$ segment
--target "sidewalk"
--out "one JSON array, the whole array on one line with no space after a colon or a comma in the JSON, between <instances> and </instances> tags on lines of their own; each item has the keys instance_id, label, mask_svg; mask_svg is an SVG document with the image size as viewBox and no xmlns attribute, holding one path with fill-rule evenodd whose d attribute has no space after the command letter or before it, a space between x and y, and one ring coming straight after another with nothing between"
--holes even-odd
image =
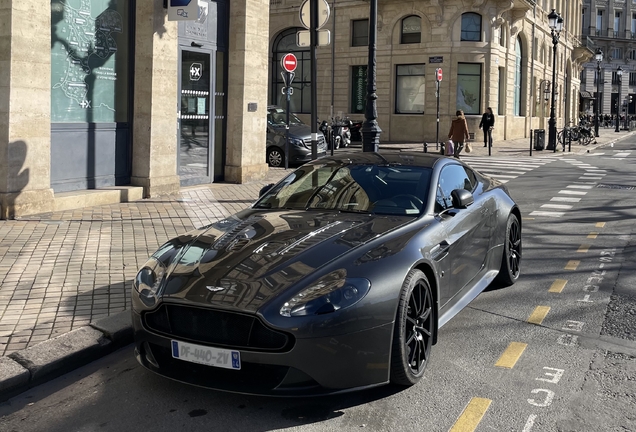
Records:
<instances>
[{"instance_id":1,"label":"sidewalk","mask_svg":"<svg viewBox=\"0 0 636 432\"><path fill-rule=\"evenodd\" d=\"M247 207L254 201L263 185L277 181L287 173L284 169L270 169L265 181L243 184L217 183L182 189L178 195L113 205L37 215L0 223L0 402L16 393L88 362L130 342L129 310L131 282L138 269L155 250L168 239L195 228L211 223ZM529 157L530 153L529 138L494 142L492 157L513 156ZM571 154L582 153L632 135L636 132L601 129L598 144L584 147L573 141ZM380 149L423 151L423 143L381 143ZM480 139L481 131L477 131L472 152L464 156L489 156ZM533 157L559 156L564 153L533 150ZM336 152L360 151L361 145L357 143ZM435 153L434 143L428 152Z\"/></svg>"}]
</instances>

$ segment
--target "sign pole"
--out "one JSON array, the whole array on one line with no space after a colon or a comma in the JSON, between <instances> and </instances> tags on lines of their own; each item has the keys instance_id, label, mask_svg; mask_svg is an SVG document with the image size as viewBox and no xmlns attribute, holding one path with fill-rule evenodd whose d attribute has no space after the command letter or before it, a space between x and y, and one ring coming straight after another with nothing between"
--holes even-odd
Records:
<instances>
[{"instance_id":1,"label":"sign pole","mask_svg":"<svg viewBox=\"0 0 636 432\"><path fill-rule=\"evenodd\" d=\"M286 76L285 82L286 84L286 129L285 152L285 169L287 170L289 167L289 136L290 112L291 80L291 72L285 72Z\"/></svg>"},{"instance_id":2,"label":"sign pole","mask_svg":"<svg viewBox=\"0 0 636 432\"><path fill-rule=\"evenodd\" d=\"M442 79L442 69L437 67L436 72L436 106L437 104L436 113L436 150L440 151L439 150L439 134L440 118L439 114L440 100L440 82Z\"/></svg>"},{"instance_id":3,"label":"sign pole","mask_svg":"<svg viewBox=\"0 0 636 432\"><path fill-rule=\"evenodd\" d=\"M310 0L310 52L311 74L311 156L312 160L317 160L317 94L317 74L316 53L317 41L318 13L318 0Z\"/></svg>"}]
</instances>

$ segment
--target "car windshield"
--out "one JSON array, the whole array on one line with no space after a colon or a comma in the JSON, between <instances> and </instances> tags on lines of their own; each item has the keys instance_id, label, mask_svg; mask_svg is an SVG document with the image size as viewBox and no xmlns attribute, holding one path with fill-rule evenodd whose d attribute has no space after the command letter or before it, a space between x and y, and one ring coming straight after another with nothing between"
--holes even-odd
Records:
<instances>
[{"instance_id":1,"label":"car windshield","mask_svg":"<svg viewBox=\"0 0 636 432\"><path fill-rule=\"evenodd\" d=\"M428 196L431 174L431 169L417 166L354 164L340 166L316 164L303 166L285 178L261 197L255 204L253 208L270 209L324 209L350 212L417 216L422 212Z\"/></svg>"},{"instance_id":2,"label":"car windshield","mask_svg":"<svg viewBox=\"0 0 636 432\"><path fill-rule=\"evenodd\" d=\"M270 125L277 126L286 125L286 111L282 108L270 108L268 111L267 120ZM290 117L290 124L296 124L300 125L305 124L301 120L292 113L288 116Z\"/></svg>"}]
</instances>

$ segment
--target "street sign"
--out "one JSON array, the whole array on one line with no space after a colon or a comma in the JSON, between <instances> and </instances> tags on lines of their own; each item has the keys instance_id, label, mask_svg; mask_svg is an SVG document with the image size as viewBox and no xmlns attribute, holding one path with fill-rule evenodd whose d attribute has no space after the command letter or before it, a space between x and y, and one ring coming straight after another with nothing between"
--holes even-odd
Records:
<instances>
[{"instance_id":1,"label":"street sign","mask_svg":"<svg viewBox=\"0 0 636 432\"><path fill-rule=\"evenodd\" d=\"M443 63L443 56L430 56L429 59L429 63Z\"/></svg>"},{"instance_id":2,"label":"street sign","mask_svg":"<svg viewBox=\"0 0 636 432\"><path fill-rule=\"evenodd\" d=\"M289 54L284 55L281 60L281 65L283 69L287 72L291 72L290 73L295 71L297 66L297 60L296 56L292 53L287 53Z\"/></svg>"},{"instance_id":3,"label":"street sign","mask_svg":"<svg viewBox=\"0 0 636 432\"><path fill-rule=\"evenodd\" d=\"M442 68L437 68L436 71L436 80L438 81L442 81L443 74L442 72Z\"/></svg>"},{"instance_id":4,"label":"street sign","mask_svg":"<svg viewBox=\"0 0 636 432\"><path fill-rule=\"evenodd\" d=\"M301 30L297 32L297 45L300 47L310 47L310 30ZM317 31L318 46L328 46L330 43L330 30L322 29Z\"/></svg>"},{"instance_id":5,"label":"street sign","mask_svg":"<svg viewBox=\"0 0 636 432\"><path fill-rule=\"evenodd\" d=\"M325 25L329 18L330 14L330 9L328 4L326 0L315 0L318 1L318 22L317 29L321 28ZM301 6L300 11L300 20L302 24L306 29L310 29L310 18L311 14L310 7L311 0L304 0Z\"/></svg>"}]
</instances>

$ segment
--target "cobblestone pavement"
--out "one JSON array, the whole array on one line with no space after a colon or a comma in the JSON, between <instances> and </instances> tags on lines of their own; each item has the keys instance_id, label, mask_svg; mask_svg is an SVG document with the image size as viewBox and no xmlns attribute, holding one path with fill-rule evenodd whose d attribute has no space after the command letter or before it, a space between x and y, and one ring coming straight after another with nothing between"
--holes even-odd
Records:
<instances>
[{"instance_id":1,"label":"cobblestone pavement","mask_svg":"<svg viewBox=\"0 0 636 432\"><path fill-rule=\"evenodd\" d=\"M168 239L192 229L211 223L247 207L254 201L263 185L277 181L285 175L285 169L270 169L265 181L246 184L218 183L196 187L184 188L176 195L127 203L44 214L7 221L0 221L0 355L7 355L87 324L97 319L128 309L131 281L138 269L157 248ZM528 155L529 141L525 139L494 143L493 156ZM410 144L381 144L381 149L422 150L422 143ZM487 150L475 141L473 156L488 155ZM599 143L627 135L604 132ZM552 156L552 152L536 152L535 156ZM354 146L353 151L359 151L359 146Z\"/></svg>"}]
</instances>

